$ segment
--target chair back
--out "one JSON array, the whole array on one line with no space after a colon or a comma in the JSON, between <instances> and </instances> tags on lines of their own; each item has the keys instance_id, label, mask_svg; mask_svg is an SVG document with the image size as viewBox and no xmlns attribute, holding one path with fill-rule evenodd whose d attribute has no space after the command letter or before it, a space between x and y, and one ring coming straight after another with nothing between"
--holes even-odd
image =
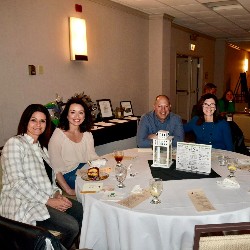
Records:
<instances>
[{"instance_id":1,"label":"chair back","mask_svg":"<svg viewBox=\"0 0 250 250\"><path fill-rule=\"evenodd\" d=\"M65 248L61 245L59 240L55 238L52 234L45 229L16 221L0 216L0 243L1 249L8 250L43 250L52 249L51 246L56 250L65 250Z\"/></svg>"},{"instance_id":2,"label":"chair back","mask_svg":"<svg viewBox=\"0 0 250 250\"><path fill-rule=\"evenodd\" d=\"M242 222L240 223L229 223L219 224L197 225L195 226L195 230L194 243L193 250L246 250L250 250L250 222Z\"/></svg>"}]
</instances>

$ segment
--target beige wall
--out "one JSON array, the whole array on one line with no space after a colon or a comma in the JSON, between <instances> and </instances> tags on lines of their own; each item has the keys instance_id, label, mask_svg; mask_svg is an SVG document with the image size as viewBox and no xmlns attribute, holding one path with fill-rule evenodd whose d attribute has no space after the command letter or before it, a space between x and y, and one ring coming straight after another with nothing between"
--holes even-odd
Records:
<instances>
[{"instance_id":1,"label":"beige wall","mask_svg":"<svg viewBox=\"0 0 250 250\"><path fill-rule=\"evenodd\" d=\"M83 91L94 100L105 98L111 99L114 108L119 105L120 100L131 100L135 114L140 115L152 108L151 98L161 91L169 95L174 108L175 96L175 63L176 53L192 54L204 58L204 72L208 72L208 81L213 81L214 45L215 41L204 37L198 37L196 51L191 53L188 49L190 31L180 29L175 26L171 28L171 22L167 19L153 21L146 15L106 0L45 0L41 1L25 0L14 0L10 1L0 1L0 21L1 25L0 52L0 147L10 137L15 134L20 116L26 106L32 103L40 103L45 104L54 100L57 93L63 97L65 102L72 95ZM87 29L89 62L73 62L69 60L68 16L82 17L86 19ZM33 76L28 75L28 64L44 66L44 73ZM84 13L76 13L74 8L76 3L82 5ZM159 79L160 85L154 86L155 79ZM161 65L158 72L157 65Z\"/></svg>"},{"instance_id":2,"label":"beige wall","mask_svg":"<svg viewBox=\"0 0 250 250\"><path fill-rule=\"evenodd\" d=\"M171 35L171 66L170 64L171 70L171 87L170 91L171 95L171 100L172 104L175 104L176 80L176 73L175 69L176 63L176 55L179 54L202 58L203 62L202 79L203 86L206 82L213 82L214 78L214 74L215 52L215 40L209 37L204 36L200 35L198 36L196 41L191 41L189 36L194 33L190 30L173 25ZM189 51L189 43L191 42L196 45L195 51Z\"/></svg>"},{"instance_id":3,"label":"beige wall","mask_svg":"<svg viewBox=\"0 0 250 250\"><path fill-rule=\"evenodd\" d=\"M0 48L0 137L0 147L11 136L15 134L20 116L26 106L32 103L40 103L45 104L55 99L56 93L60 94L65 101L75 93L85 91L93 100L105 98L111 99L114 108L119 105L120 100L131 100L135 114L139 115L148 110L148 19L136 12L127 11L127 8L117 8L115 4L108 6L104 4L108 1L60 0L45 0L41 1L25 0L14 0L10 1L0 1L0 21L1 25ZM69 58L68 16L76 16L86 18L89 58L89 62L72 62ZM40 65L44 66L44 75L28 76L28 64ZM83 13L76 13L74 9L75 3L82 4Z\"/></svg>"}]
</instances>

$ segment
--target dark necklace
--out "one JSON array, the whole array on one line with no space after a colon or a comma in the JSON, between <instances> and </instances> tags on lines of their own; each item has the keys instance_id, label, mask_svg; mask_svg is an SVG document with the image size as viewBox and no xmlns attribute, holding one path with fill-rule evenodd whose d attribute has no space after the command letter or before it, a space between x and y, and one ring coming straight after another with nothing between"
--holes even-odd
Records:
<instances>
[{"instance_id":1,"label":"dark necklace","mask_svg":"<svg viewBox=\"0 0 250 250\"><path fill-rule=\"evenodd\" d=\"M210 144L211 146L213 139L213 135L214 123L213 121L211 126L208 125L211 123L207 124L206 129L205 128L205 123L203 123L202 128L202 137L204 142L205 142L207 137L208 139L208 144Z\"/></svg>"}]
</instances>

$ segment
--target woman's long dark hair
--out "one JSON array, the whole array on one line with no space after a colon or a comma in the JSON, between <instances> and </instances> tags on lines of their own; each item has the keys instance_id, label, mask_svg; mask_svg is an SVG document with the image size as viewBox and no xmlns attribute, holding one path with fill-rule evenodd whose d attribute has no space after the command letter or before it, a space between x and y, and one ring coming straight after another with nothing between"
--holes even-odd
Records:
<instances>
[{"instance_id":1,"label":"woman's long dark hair","mask_svg":"<svg viewBox=\"0 0 250 250\"><path fill-rule=\"evenodd\" d=\"M205 121L203 109L203 105L205 101L206 100L211 98L214 99L216 105L216 109L214 113L213 114L213 122L217 122L219 119L218 113L217 112L218 100L216 96L212 94L208 93L209 94L205 94L202 96L201 97L198 102L198 106L197 109L199 118L196 123L198 125L202 125Z\"/></svg>"},{"instance_id":2,"label":"woman's long dark hair","mask_svg":"<svg viewBox=\"0 0 250 250\"><path fill-rule=\"evenodd\" d=\"M69 122L67 117L68 115L69 109L72 104L77 104L81 105L84 109L85 114L85 118L82 124L80 124L80 132L90 131L90 130L92 126L92 117L91 112L86 103L80 98L76 97L72 97L72 98L68 100L62 113L61 114L58 127L66 131L69 130Z\"/></svg>"},{"instance_id":3,"label":"woman's long dark hair","mask_svg":"<svg viewBox=\"0 0 250 250\"><path fill-rule=\"evenodd\" d=\"M45 130L38 138L38 140L42 148L48 146L48 144L51 134L51 120L50 115L47 109L47 108L40 104L31 104L25 109L22 115L18 126L17 135L23 135L26 133L27 133L28 124L33 114L33 113L38 112L45 114L46 118L46 126Z\"/></svg>"},{"instance_id":4,"label":"woman's long dark hair","mask_svg":"<svg viewBox=\"0 0 250 250\"><path fill-rule=\"evenodd\" d=\"M224 103L224 107L226 111L228 110L229 102L226 97L227 93L230 92L231 92L234 97L233 91L229 89L225 91L222 97L222 99ZM233 98L232 102L234 100Z\"/></svg>"}]
</instances>

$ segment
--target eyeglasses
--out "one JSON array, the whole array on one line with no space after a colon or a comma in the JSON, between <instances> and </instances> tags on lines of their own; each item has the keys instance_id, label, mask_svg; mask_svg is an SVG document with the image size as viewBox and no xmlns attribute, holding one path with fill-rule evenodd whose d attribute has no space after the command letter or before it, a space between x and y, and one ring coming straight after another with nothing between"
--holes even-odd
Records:
<instances>
[{"instance_id":1,"label":"eyeglasses","mask_svg":"<svg viewBox=\"0 0 250 250\"><path fill-rule=\"evenodd\" d=\"M216 104L215 103L207 104L209 103L204 103L203 106L205 108L212 107L210 108L215 108L216 106Z\"/></svg>"}]
</instances>

